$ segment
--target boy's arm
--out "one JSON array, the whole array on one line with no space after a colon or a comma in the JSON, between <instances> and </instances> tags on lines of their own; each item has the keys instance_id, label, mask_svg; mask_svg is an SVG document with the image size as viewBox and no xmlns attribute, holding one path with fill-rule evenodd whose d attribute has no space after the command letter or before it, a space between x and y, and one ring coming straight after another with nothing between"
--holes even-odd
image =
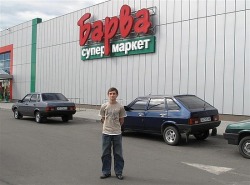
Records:
<instances>
[{"instance_id":1,"label":"boy's arm","mask_svg":"<svg viewBox=\"0 0 250 185\"><path fill-rule=\"evenodd\" d=\"M120 118L119 119L120 124L121 126L124 122L124 117Z\"/></svg>"},{"instance_id":2,"label":"boy's arm","mask_svg":"<svg viewBox=\"0 0 250 185\"><path fill-rule=\"evenodd\" d=\"M102 117L101 119L101 123L104 123L105 117Z\"/></svg>"}]
</instances>

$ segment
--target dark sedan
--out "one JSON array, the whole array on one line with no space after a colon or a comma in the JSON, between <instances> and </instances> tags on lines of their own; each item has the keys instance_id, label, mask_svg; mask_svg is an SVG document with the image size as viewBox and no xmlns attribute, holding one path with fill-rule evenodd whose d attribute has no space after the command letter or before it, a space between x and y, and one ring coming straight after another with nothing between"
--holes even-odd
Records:
<instances>
[{"instance_id":1,"label":"dark sedan","mask_svg":"<svg viewBox=\"0 0 250 185\"><path fill-rule=\"evenodd\" d=\"M154 96L150 95L150 96L139 97L137 98L127 106L125 108L127 115L124 123L122 127L122 132L130 131L134 131L151 133L163 135L165 142L170 145L176 145L180 142L181 134L185 134L187 140L190 134L194 135L196 139L201 140L205 140L209 135L209 130L212 129L216 132L216 127L219 126L221 121L219 119L218 110L203 100L199 98L194 95L188 95L166 96L163 95L159 96Z\"/></svg>"},{"instance_id":2,"label":"dark sedan","mask_svg":"<svg viewBox=\"0 0 250 185\"><path fill-rule=\"evenodd\" d=\"M75 103L67 101L69 100L62 94L60 93L30 93L25 96L22 100L20 100L12 106L12 110L14 113L14 118L16 119L20 119L24 116L30 116L35 117L35 121L38 123L44 122L46 121L48 117L61 117L63 122L68 122L68 120L73 120L73 114L76 114Z\"/></svg>"}]
</instances>

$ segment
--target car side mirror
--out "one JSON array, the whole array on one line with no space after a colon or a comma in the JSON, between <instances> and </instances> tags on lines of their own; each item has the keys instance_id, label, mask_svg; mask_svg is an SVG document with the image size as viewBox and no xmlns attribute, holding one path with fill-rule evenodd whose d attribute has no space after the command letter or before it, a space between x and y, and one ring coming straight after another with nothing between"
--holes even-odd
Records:
<instances>
[{"instance_id":1,"label":"car side mirror","mask_svg":"<svg viewBox=\"0 0 250 185\"><path fill-rule=\"evenodd\" d=\"M22 103L22 100L18 100L18 103Z\"/></svg>"},{"instance_id":2,"label":"car side mirror","mask_svg":"<svg viewBox=\"0 0 250 185\"><path fill-rule=\"evenodd\" d=\"M126 106L124 106L125 111L129 111L132 110L130 107Z\"/></svg>"}]
</instances>

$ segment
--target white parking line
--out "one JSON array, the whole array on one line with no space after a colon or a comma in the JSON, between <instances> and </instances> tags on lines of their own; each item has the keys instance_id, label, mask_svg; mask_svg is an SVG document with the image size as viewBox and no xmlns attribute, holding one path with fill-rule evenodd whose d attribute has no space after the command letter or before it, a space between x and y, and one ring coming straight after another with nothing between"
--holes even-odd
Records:
<instances>
[{"instance_id":1,"label":"white parking line","mask_svg":"<svg viewBox=\"0 0 250 185\"><path fill-rule=\"evenodd\" d=\"M210 173L217 175L219 175L226 172L233 170L233 168L222 167L214 166L200 164L194 163L190 163L182 162L182 163L190 166L195 167L199 169L204 170Z\"/></svg>"}]
</instances>

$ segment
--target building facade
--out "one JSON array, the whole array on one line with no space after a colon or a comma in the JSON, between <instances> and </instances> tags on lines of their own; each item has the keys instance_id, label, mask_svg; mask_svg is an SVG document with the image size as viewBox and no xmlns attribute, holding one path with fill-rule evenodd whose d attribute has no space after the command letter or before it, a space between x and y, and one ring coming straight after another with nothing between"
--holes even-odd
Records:
<instances>
[{"instance_id":1,"label":"building facade","mask_svg":"<svg viewBox=\"0 0 250 185\"><path fill-rule=\"evenodd\" d=\"M19 99L29 92L39 91L46 92L60 92L77 103L95 105L101 105L107 97L107 89L112 86L117 87L119 91L119 100L125 105L138 96L153 94L194 94L210 103L217 108L221 114L250 115L250 7L250 0L126 0L120 1L111 0L43 22L40 17L0 32L0 55L9 55L9 65L1 58L0 69L7 70L12 78L8 78L10 98ZM107 17L119 16L121 8L124 4L129 5L133 14L144 8L150 12L150 19L152 23L150 35L155 37L155 48L154 52L113 57L98 58L90 60L82 60L82 48L79 44L79 32L80 28L77 23L84 14L91 13L91 17L85 23L103 20ZM134 35L138 38L143 38L143 35ZM123 37L117 39L122 41Z\"/></svg>"}]
</instances>

